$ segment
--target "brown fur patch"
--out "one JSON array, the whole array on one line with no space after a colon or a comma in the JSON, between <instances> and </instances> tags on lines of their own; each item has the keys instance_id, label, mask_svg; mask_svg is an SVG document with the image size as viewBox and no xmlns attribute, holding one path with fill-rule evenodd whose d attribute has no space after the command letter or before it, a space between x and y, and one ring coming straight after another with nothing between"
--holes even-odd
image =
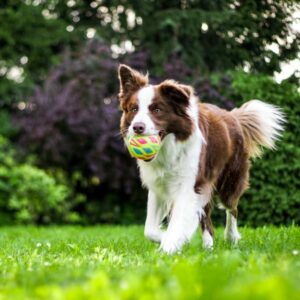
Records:
<instances>
[{"instance_id":1,"label":"brown fur patch","mask_svg":"<svg viewBox=\"0 0 300 300\"><path fill-rule=\"evenodd\" d=\"M121 130L121 134L125 137L127 133L128 128L130 125L137 112L133 112L132 109L135 108L138 110L138 106L137 93L135 93L131 95L126 99L121 102L121 107L123 111L123 113L121 119L120 126Z\"/></svg>"},{"instance_id":2,"label":"brown fur patch","mask_svg":"<svg viewBox=\"0 0 300 300\"><path fill-rule=\"evenodd\" d=\"M147 85L148 83L148 76L146 76L137 71L132 69L129 67L125 65L120 65L119 68L118 72L120 84L120 91L118 95L119 101L120 99L120 104L122 109L128 99L141 88Z\"/></svg>"},{"instance_id":3,"label":"brown fur patch","mask_svg":"<svg viewBox=\"0 0 300 300\"><path fill-rule=\"evenodd\" d=\"M186 90L185 90L179 85L172 81L166 81L155 87L155 96L151 105L151 112L155 111L155 108L159 108L162 111L159 113L152 113L151 117L153 121L159 129L163 132L163 136L169 133L173 133L176 137L176 139L182 141L187 139L191 134L193 130L193 123L188 114L187 115L187 110L189 103L189 96Z\"/></svg>"},{"instance_id":4,"label":"brown fur patch","mask_svg":"<svg viewBox=\"0 0 300 300\"><path fill-rule=\"evenodd\" d=\"M230 209L230 213L236 220L238 216L238 209L236 208L231 210Z\"/></svg>"},{"instance_id":5,"label":"brown fur patch","mask_svg":"<svg viewBox=\"0 0 300 300\"><path fill-rule=\"evenodd\" d=\"M198 175L196 180L195 189L197 191L201 190L202 185L211 182L215 184L227 161L232 152L232 147L227 126L223 117L224 111L212 105L200 104L199 107L199 126L204 138L206 142L202 144L202 149L200 158Z\"/></svg>"},{"instance_id":6,"label":"brown fur patch","mask_svg":"<svg viewBox=\"0 0 300 300\"><path fill-rule=\"evenodd\" d=\"M120 123L121 133L124 138L127 133L128 128L137 112L133 112L132 108L138 109L137 91L148 84L148 76L144 76L144 75L137 71L132 69L126 65L120 65L119 68L118 73L120 84L120 91L118 97L120 102L120 106L123 112Z\"/></svg>"},{"instance_id":7,"label":"brown fur patch","mask_svg":"<svg viewBox=\"0 0 300 300\"><path fill-rule=\"evenodd\" d=\"M206 144L203 144L199 163L199 170L195 185L195 191L199 193L202 186L210 182L214 184L216 191L219 195L224 206L230 209L235 209L237 205L240 196L248 186L248 171L250 166L249 159L249 154L244 143L244 139L242 130L237 120L227 111L210 104L199 104L200 111L199 116L199 126L206 141Z\"/></svg>"},{"instance_id":8,"label":"brown fur patch","mask_svg":"<svg viewBox=\"0 0 300 300\"><path fill-rule=\"evenodd\" d=\"M189 104L189 99L192 93L192 89L187 86L181 85L176 82L172 80L165 80L165 81L161 83L158 87L159 90L161 95L166 98L167 101L171 101L174 104L179 106L184 105L186 108Z\"/></svg>"},{"instance_id":9,"label":"brown fur patch","mask_svg":"<svg viewBox=\"0 0 300 300\"><path fill-rule=\"evenodd\" d=\"M202 216L200 220L201 228L203 233L206 229L209 232L212 237L214 234L213 223L212 225L211 214L213 205L212 202L208 202L204 208L205 216Z\"/></svg>"}]
</instances>

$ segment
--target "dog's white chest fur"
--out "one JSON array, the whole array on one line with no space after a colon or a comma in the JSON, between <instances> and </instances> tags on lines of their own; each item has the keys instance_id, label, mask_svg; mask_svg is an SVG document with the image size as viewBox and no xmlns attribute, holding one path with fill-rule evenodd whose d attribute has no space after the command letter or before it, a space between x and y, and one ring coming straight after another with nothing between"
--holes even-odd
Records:
<instances>
[{"instance_id":1,"label":"dog's white chest fur","mask_svg":"<svg viewBox=\"0 0 300 300\"><path fill-rule=\"evenodd\" d=\"M139 161L140 172L143 184L157 196L159 202L163 207L165 211L165 216L169 213L178 194L182 194L185 190L189 194L193 192L198 169L201 149L201 134L199 129L196 129L187 141L181 142L176 141L175 136L171 133L164 139L163 144L159 153L153 162L147 162Z\"/></svg>"}]
</instances>

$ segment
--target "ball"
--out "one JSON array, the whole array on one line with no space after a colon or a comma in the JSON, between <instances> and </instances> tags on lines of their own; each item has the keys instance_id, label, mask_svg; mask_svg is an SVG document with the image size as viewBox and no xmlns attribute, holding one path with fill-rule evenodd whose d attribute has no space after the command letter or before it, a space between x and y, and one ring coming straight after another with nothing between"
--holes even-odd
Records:
<instances>
[{"instance_id":1,"label":"ball","mask_svg":"<svg viewBox=\"0 0 300 300\"><path fill-rule=\"evenodd\" d=\"M148 160L152 160L157 154L160 149L161 144L161 140L159 136L157 135L141 136L143 135L135 135L129 137L125 139L126 145L131 156L136 158L139 159L147 161Z\"/></svg>"}]
</instances>

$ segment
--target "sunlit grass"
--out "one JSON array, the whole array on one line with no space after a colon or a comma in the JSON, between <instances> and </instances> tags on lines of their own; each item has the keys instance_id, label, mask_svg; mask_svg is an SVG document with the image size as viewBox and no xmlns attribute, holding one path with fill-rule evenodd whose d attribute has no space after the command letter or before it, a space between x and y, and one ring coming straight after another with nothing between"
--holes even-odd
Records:
<instances>
[{"instance_id":1,"label":"sunlit grass","mask_svg":"<svg viewBox=\"0 0 300 300\"><path fill-rule=\"evenodd\" d=\"M232 246L224 242L222 229L216 230L216 243L213 251L202 250L199 234L193 239L192 243L184 248L181 254L169 256L157 252L158 246L144 239L143 228L139 226L121 227L98 226L86 228L80 227L54 227L46 228L22 227L0 228L0 299L200 299L299 299L300 291L300 227L278 228L267 227L255 229L241 228L243 238L238 246Z\"/></svg>"}]
</instances>

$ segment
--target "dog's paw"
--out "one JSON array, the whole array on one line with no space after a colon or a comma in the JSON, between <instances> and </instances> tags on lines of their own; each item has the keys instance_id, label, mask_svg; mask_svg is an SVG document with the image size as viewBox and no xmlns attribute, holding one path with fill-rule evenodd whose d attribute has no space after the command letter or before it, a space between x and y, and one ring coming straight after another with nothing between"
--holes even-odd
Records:
<instances>
[{"instance_id":1,"label":"dog's paw","mask_svg":"<svg viewBox=\"0 0 300 300\"><path fill-rule=\"evenodd\" d=\"M176 239L173 238L165 234L164 234L161 241L160 248L158 249L163 252L170 255L175 254L175 253L180 251L183 243L180 240Z\"/></svg>"},{"instance_id":2,"label":"dog's paw","mask_svg":"<svg viewBox=\"0 0 300 300\"><path fill-rule=\"evenodd\" d=\"M203 238L203 247L206 249L213 250L213 238L210 233L206 230L203 233L202 240Z\"/></svg>"},{"instance_id":3,"label":"dog's paw","mask_svg":"<svg viewBox=\"0 0 300 300\"><path fill-rule=\"evenodd\" d=\"M161 242L161 238L163 234L163 232L159 231L153 231L145 230L144 233L145 237L150 240L154 242L160 243Z\"/></svg>"},{"instance_id":4,"label":"dog's paw","mask_svg":"<svg viewBox=\"0 0 300 300\"><path fill-rule=\"evenodd\" d=\"M225 240L230 242L235 245L237 245L239 241L241 238L241 236L239 232L237 231L233 231L235 232L225 230L224 235Z\"/></svg>"}]
</instances>

